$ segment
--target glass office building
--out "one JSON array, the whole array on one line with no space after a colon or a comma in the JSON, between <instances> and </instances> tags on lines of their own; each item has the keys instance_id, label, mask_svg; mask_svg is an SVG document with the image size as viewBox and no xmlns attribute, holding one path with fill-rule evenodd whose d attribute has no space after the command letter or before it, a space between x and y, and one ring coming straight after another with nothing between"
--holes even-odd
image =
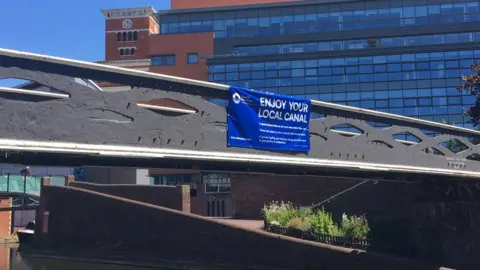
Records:
<instances>
[{"instance_id":1,"label":"glass office building","mask_svg":"<svg viewBox=\"0 0 480 270\"><path fill-rule=\"evenodd\" d=\"M214 32L214 54L207 57L209 81L337 103L441 122L446 122L470 128L467 117L463 116L463 111L475 102L475 97L457 92L462 75L471 73L470 67L480 55L480 1L445 0L301 1L286 3L180 10L159 14L161 35Z\"/></svg>"}]
</instances>

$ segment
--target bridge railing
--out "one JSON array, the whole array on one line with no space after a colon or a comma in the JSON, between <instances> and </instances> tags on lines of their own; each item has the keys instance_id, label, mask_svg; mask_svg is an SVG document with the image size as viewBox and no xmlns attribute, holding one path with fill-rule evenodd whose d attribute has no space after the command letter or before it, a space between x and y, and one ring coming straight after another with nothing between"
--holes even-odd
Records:
<instances>
[{"instance_id":1,"label":"bridge railing","mask_svg":"<svg viewBox=\"0 0 480 270\"><path fill-rule=\"evenodd\" d=\"M12 192L25 193L35 195L40 195L41 183L43 177L50 177L50 185L65 185L65 176L57 175L38 175L26 176L19 174L0 174L0 192Z\"/></svg>"},{"instance_id":2,"label":"bridge railing","mask_svg":"<svg viewBox=\"0 0 480 270\"><path fill-rule=\"evenodd\" d=\"M229 171L298 174L317 174L360 175L412 174L435 175L442 177L470 177L480 178L480 131L471 129L383 112L313 100L311 111L316 116L310 123L311 148L308 155L230 147L227 143L227 112L224 108L205 101L214 99L226 101L229 97L229 86L225 85L123 68L10 50L0 49L0 78L19 78L38 83L56 91L47 92L13 88L1 88L0 110L4 112L5 121L0 121L0 149L8 154L4 162L32 164L32 162L69 166L75 164L98 166L111 166L113 158L115 166L132 167L192 168L207 171L218 171L220 161L222 171ZM92 90L77 78L87 78L131 87L134 91L105 92ZM14 122L25 123L19 128L11 128ZM53 153L59 157L54 159L48 157ZM11 118L10 110L16 112ZM23 155L14 154L20 150Z\"/></svg>"}]
</instances>

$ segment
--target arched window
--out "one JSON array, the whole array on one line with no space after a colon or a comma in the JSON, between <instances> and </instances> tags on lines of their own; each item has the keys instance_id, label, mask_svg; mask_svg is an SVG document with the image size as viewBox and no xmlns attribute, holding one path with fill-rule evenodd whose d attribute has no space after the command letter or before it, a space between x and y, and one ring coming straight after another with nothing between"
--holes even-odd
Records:
<instances>
[{"instance_id":1,"label":"arched window","mask_svg":"<svg viewBox=\"0 0 480 270\"><path fill-rule=\"evenodd\" d=\"M120 55L124 55L124 49L120 49Z\"/></svg>"},{"instance_id":2,"label":"arched window","mask_svg":"<svg viewBox=\"0 0 480 270\"><path fill-rule=\"evenodd\" d=\"M117 32L117 41L121 41L121 32Z\"/></svg>"},{"instance_id":3,"label":"arched window","mask_svg":"<svg viewBox=\"0 0 480 270\"><path fill-rule=\"evenodd\" d=\"M130 55L134 55L135 53L135 48L131 48L130 51Z\"/></svg>"},{"instance_id":4,"label":"arched window","mask_svg":"<svg viewBox=\"0 0 480 270\"><path fill-rule=\"evenodd\" d=\"M133 36L132 32L128 32L128 41L132 41L133 39L133 37L132 34Z\"/></svg>"},{"instance_id":5,"label":"arched window","mask_svg":"<svg viewBox=\"0 0 480 270\"><path fill-rule=\"evenodd\" d=\"M122 40L125 41L127 40L127 36L126 32L123 32L122 35Z\"/></svg>"},{"instance_id":6,"label":"arched window","mask_svg":"<svg viewBox=\"0 0 480 270\"><path fill-rule=\"evenodd\" d=\"M134 41L138 40L138 33L139 32L135 31L133 33L133 40L136 40Z\"/></svg>"},{"instance_id":7,"label":"arched window","mask_svg":"<svg viewBox=\"0 0 480 270\"><path fill-rule=\"evenodd\" d=\"M125 49L125 55L129 55L130 53L130 49L126 48L128 49Z\"/></svg>"}]
</instances>

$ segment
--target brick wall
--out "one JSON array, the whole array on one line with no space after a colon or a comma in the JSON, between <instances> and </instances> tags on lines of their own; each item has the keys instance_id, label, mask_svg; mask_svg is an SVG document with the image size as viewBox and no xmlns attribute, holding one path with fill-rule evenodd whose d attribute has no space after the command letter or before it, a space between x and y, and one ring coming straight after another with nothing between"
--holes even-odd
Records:
<instances>
[{"instance_id":1,"label":"brick wall","mask_svg":"<svg viewBox=\"0 0 480 270\"><path fill-rule=\"evenodd\" d=\"M0 266L1 264L4 269L12 269L11 264L12 259L11 258L12 248L6 247L2 247L0 250Z\"/></svg>"},{"instance_id":2,"label":"brick wall","mask_svg":"<svg viewBox=\"0 0 480 270\"><path fill-rule=\"evenodd\" d=\"M289 201L297 205L312 205L323 201L364 181L366 179L360 179L333 177L309 177L254 175L238 174L232 176L232 196L234 207L234 215L238 217L261 218L261 209L265 203L276 201ZM336 213L359 214L384 214L395 210L395 216L409 214L405 211L405 205L412 201L418 184L405 182L376 182L372 180L348 191L323 204L324 207Z\"/></svg>"},{"instance_id":3,"label":"brick wall","mask_svg":"<svg viewBox=\"0 0 480 270\"><path fill-rule=\"evenodd\" d=\"M415 222L413 227L416 236L414 239L417 252L419 256L433 261L441 258L444 263L457 266L457 269L480 269L480 259L478 255L480 252L480 233L479 229L480 219L480 181L472 179L467 181L432 181L423 185L424 192L424 196L418 197L414 205L412 218Z\"/></svg>"},{"instance_id":4,"label":"brick wall","mask_svg":"<svg viewBox=\"0 0 480 270\"><path fill-rule=\"evenodd\" d=\"M72 187L44 186L38 216L43 217L48 210L48 232L42 233L44 224L41 218L37 219L35 240L36 248L65 252L75 250L76 254L94 258L99 256L106 257L116 255L125 260L131 259L156 261L164 259L182 261L194 261L207 264L220 263L229 265L233 264L242 267L263 266L286 269L338 269L360 270L388 269L431 270L439 268L407 260L385 256L370 252L366 253L290 238L255 230L245 229L203 217L95 192Z\"/></svg>"},{"instance_id":5,"label":"brick wall","mask_svg":"<svg viewBox=\"0 0 480 270\"><path fill-rule=\"evenodd\" d=\"M11 234L12 222L12 212L10 211L0 211L0 238L10 238ZM12 205L12 199L10 198L0 198L0 208L4 208L11 207Z\"/></svg>"},{"instance_id":6,"label":"brick wall","mask_svg":"<svg viewBox=\"0 0 480 270\"><path fill-rule=\"evenodd\" d=\"M105 25L106 29L105 38L105 61L121 60L144 59L149 58L149 45L150 32L147 30L150 29L152 23L152 19L148 17L143 17L141 18L130 18L133 24L132 28L127 30L122 27L122 23L125 19L114 19L106 20ZM124 32L127 31L138 31L138 37L136 41L117 41L117 32ZM119 55L119 47L132 47L136 48L135 55Z\"/></svg>"},{"instance_id":7,"label":"brick wall","mask_svg":"<svg viewBox=\"0 0 480 270\"><path fill-rule=\"evenodd\" d=\"M190 190L188 186L174 186L152 185L105 185L81 182L71 182L70 186L94 191L121 197L142 202L165 207L185 212L190 212Z\"/></svg>"},{"instance_id":8,"label":"brick wall","mask_svg":"<svg viewBox=\"0 0 480 270\"><path fill-rule=\"evenodd\" d=\"M150 49L149 54L150 56L161 55L175 55L175 66L151 66L149 71L151 72L194 79L208 81L208 67L205 57L213 55L214 45L214 37L213 33L187 33L189 34L169 35L162 35L150 36ZM187 55L190 53L198 53L199 61L197 64L188 64L187 59Z\"/></svg>"},{"instance_id":9,"label":"brick wall","mask_svg":"<svg viewBox=\"0 0 480 270\"><path fill-rule=\"evenodd\" d=\"M371 181L361 185L323 204L324 208L328 211L339 221L343 213L359 215L366 214L371 230L371 250L379 250L384 253L413 258L434 262L441 262L445 265L455 265L463 269L480 269L480 261L476 255L480 251L478 225L480 221L480 181L458 182L441 182L432 177L432 182L399 182ZM311 205L322 201L364 180L346 179L331 177L296 177L235 175L232 179L232 194L236 216L260 218L262 204L274 201L290 201L298 205Z\"/></svg>"},{"instance_id":10,"label":"brick wall","mask_svg":"<svg viewBox=\"0 0 480 270\"><path fill-rule=\"evenodd\" d=\"M238 217L257 218L261 218L261 208L267 203L274 201L289 201L298 205L311 205L321 201L357 183L360 180L322 177L306 177L284 176L254 175L244 174L232 175L232 196L234 212L234 216Z\"/></svg>"},{"instance_id":11,"label":"brick wall","mask_svg":"<svg viewBox=\"0 0 480 270\"><path fill-rule=\"evenodd\" d=\"M234 175L232 179L232 193L234 216L248 218L261 218L261 208L267 203L274 201L288 201L297 205L310 206L324 201L321 206L333 214L333 218L340 223L342 214L353 215L366 215L371 229L372 243L372 248L384 252L401 256L418 257L415 245L414 219L412 215L415 199L419 190L419 184L404 182L380 182L370 181L357 186L366 179L357 179L333 177L304 177L282 176L250 175ZM348 189L356 185L356 188Z\"/></svg>"}]
</instances>

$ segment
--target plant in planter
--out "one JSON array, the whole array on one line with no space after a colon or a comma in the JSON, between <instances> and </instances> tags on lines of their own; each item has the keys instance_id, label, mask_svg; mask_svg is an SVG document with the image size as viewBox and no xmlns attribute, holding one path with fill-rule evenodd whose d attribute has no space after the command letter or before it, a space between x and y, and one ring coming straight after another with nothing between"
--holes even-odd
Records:
<instances>
[{"instance_id":1,"label":"plant in planter","mask_svg":"<svg viewBox=\"0 0 480 270\"><path fill-rule=\"evenodd\" d=\"M310 225L315 234L325 234L335 236L341 236L341 231L338 227L333 220L332 216L331 214L327 212L322 208L323 209L318 210L314 213L310 219Z\"/></svg>"},{"instance_id":2,"label":"plant in planter","mask_svg":"<svg viewBox=\"0 0 480 270\"><path fill-rule=\"evenodd\" d=\"M288 223L294 218L298 216L298 211L291 203L287 202L288 203L280 202L281 203L276 202L272 202L272 203L265 205L263 209L262 208L262 213L267 224L267 225L278 224L281 228L286 228Z\"/></svg>"},{"instance_id":3,"label":"plant in planter","mask_svg":"<svg viewBox=\"0 0 480 270\"><path fill-rule=\"evenodd\" d=\"M348 217L345 213L342 217L341 229L346 237L357 240L366 240L370 230L367 219L364 215L360 216L352 216Z\"/></svg>"},{"instance_id":4,"label":"plant in planter","mask_svg":"<svg viewBox=\"0 0 480 270\"><path fill-rule=\"evenodd\" d=\"M331 213L326 212L323 208L314 212L310 207L294 207L290 202L284 203L273 202L266 204L262 210L265 224L265 229L272 232L300 238L338 245L346 246L355 245L362 247L366 244L367 237L370 231L367 219L363 216L351 216L343 215L341 224L339 225L334 222Z\"/></svg>"}]
</instances>

